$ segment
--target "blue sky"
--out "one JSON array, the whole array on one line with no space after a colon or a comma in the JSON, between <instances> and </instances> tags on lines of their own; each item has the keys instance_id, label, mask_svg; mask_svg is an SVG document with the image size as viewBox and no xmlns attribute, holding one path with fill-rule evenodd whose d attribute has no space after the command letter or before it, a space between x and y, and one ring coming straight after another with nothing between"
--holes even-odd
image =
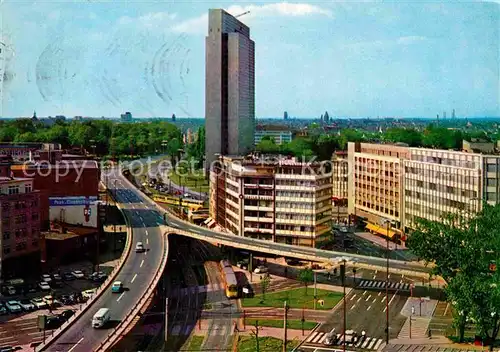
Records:
<instances>
[{"instance_id":1,"label":"blue sky","mask_svg":"<svg viewBox=\"0 0 500 352\"><path fill-rule=\"evenodd\" d=\"M500 8L500 3L468 2L411 2L336 2L332 1L296 3L260 1L256 2L160 1L29 1L1 0L2 40L10 48L4 52L5 68L11 78L4 83L1 116L30 116L35 108L39 116L55 115L114 116L129 110L135 116L204 116L204 50L208 8L223 8L234 14L251 11L240 19L251 27L251 35L256 43L256 117L281 116L286 109L291 116L304 117L318 116L326 110L333 116L403 116L434 116L455 108L458 116L500 116Z\"/></svg>"}]
</instances>

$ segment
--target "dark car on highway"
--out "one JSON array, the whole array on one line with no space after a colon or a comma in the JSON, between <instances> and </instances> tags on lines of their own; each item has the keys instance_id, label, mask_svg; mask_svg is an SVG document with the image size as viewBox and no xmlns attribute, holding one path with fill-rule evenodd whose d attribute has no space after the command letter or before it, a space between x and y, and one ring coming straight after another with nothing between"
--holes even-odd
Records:
<instances>
[{"instance_id":1,"label":"dark car on highway","mask_svg":"<svg viewBox=\"0 0 500 352\"><path fill-rule=\"evenodd\" d=\"M55 329L61 326L63 321L62 321L60 317L56 315L52 315L54 316L47 316L46 321L46 329Z\"/></svg>"}]
</instances>

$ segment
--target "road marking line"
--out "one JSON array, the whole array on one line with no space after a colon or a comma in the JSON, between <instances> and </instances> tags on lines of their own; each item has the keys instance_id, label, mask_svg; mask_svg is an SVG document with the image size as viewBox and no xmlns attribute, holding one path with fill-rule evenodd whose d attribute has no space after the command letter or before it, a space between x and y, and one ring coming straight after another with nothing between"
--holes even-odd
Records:
<instances>
[{"instance_id":1,"label":"road marking line","mask_svg":"<svg viewBox=\"0 0 500 352\"><path fill-rule=\"evenodd\" d=\"M351 302L356 296L356 294L354 294L350 299Z\"/></svg>"},{"instance_id":2,"label":"road marking line","mask_svg":"<svg viewBox=\"0 0 500 352\"><path fill-rule=\"evenodd\" d=\"M140 267L142 267L144 263L144 260L142 260L140 264Z\"/></svg>"},{"instance_id":3,"label":"road marking line","mask_svg":"<svg viewBox=\"0 0 500 352\"><path fill-rule=\"evenodd\" d=\"M371 309L371 305L366 309L369 310Z\"/></svg>"},{"instance_id":4,"label":"road marking line","mask_svg":"<svg viewBox=\"0 0 500 352\"><path fill-rule=\"evenodd\" d=\"M371 296L370 294L366 299L365 301L368 302L366 301L370 300Z\"/></svg>"},{"instance_id":5,"label":"road marking line","mask_svg":"<svg viewBox=\"0 0 500 352\"><path fill-rule=\"evenodd\" d=\"M149 234L147 230L145 230L145 233L148 237Z\"/></svg>"},{"instance_id":6,"label":"road marking line","mask_svg":"<svg viewBox=\"0 0 500 352\"><path fill-rule=\"evenodd\" d=\"M374 298L374 301L373 299L372 304L376 303L376 298Z\"/></svg>"},{"instance_id":7,"label":"road marking line","mask_svg":"<svg viewBox=\"0 0 500 352\"><path fill-rule=\"evenodd\" d=\"M135 274L132 279L131 282L132 284L134 282L137 276L137 274Z\"/></svg>"},{"instance_id":8,"label":"road marking line","mask_svg":"<svg viewBox=\"0 0 500 352\"><path fill-rule=\"evenodd\" d=\"M374 274L373 279L376 279L376 275L375 276Z\"/></svg>"},{"instance_id":9,"label":"road marking line","mask_svg":"<svg viewBox=\"0 0 500 352\"><path fill-rule=\"evenodd\" d=\"M368 291L365 290L363 293L364 296Z\"/></svg>"},{"instance_id":10,"label":"road marking line","mask_svg":"<svg viewBox=\"0 0 500 352\"><path fill-rule=\"evenodd\" d=\"M144 251L144 255L147 255L147 251L148 250Z\"/></svg>"},{"instance_id":11,"label":"road marking line","mask_svg":"<svg viewBox=\"0 0 500 352\"><path fill-rule=\"evenodd\" d=\"M149 240L150 239L146 238L146 244L149 244Z\"/></svg>"},{"instance_id":12,"label":"road marking line","mask_svg":"<svg viewBox=\"0 0 500 352\"><path fill-rule=\"evenodd\" d=\"M359 297L357 301L355 302L359 302L362 298L363 297Z\"/></svg>"},{"instance_id":13,"label":"road marking line","mask_svg":"<svg viewBox=\"0 0 500 352\"><path fill-rule=\"evenodd\" d=\"M70 352L76 348L78 344L82 342L84 340L83 336L72 348L67 351Z\"/></svg>"},{"instance_id":14,"label":"road marking line","mask_svg":"<svg viewBox=\"0 0 500 352\"><path fill-rule=\"evenodd\" d=\"M382 293L383 292L379 292L377 296L380 296Z\"/></svg>"},{"instance_id":15,"label":"road marking line","mask_svg":"<svg viewBox=\"0 0 500 352\"><path fill-rule=\"evenodd\" d=\"M386 296L384 296L381 302L383 303L386 299Z\"/></svg>"},{"instance_id":16,"label":"road marking line","mask_svg":"<svg viewBox=\"0 0 500 352\"><path fill-rule=\"evenodd\" d=\"M117 302L119 302L125 293L126 292L122 292L119 297L118 296Z\"/></svg>"},{"instance_id":17,"label":"road marking line","mask_svg":"<svg viewBox=\"0 0 500 352\"><path fill-rule=\"evenodd\" d=\"M390 278L391 276L389 273L387 277Z\"/></svg>"},{"instance_id":18,"label":"road marking line","mask_svg":"<svg viewBox=\"0 0 500 352\"><path fill-rule=\"evenodd\" d=\"M349 309L352 310L357 306L355 304Z\"/></svg>"}]
</instances>

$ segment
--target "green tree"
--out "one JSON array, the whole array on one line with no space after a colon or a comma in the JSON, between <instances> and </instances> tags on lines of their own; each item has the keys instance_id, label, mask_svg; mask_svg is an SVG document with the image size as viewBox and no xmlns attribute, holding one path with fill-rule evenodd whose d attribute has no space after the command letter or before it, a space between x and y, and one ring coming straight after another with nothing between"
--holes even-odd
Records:
<instances>
[{"instance_id":1,"label":"green tree","mask_svg":"<svg viewBox=\"0 0 500 352\"><path fill-rule=\"evenodd\" d=\"M469 317L475 321L479 333L488 340L496 340L500 327L500 276L498 271L490 271L490 265L496 262L500 254L500 206L491 206L485 203L482 211L475 216L466 213L450 214L445 214L440 221L431 221L423 219L418 219L416 228L409 237L408 246L415 254L430 263L434 263L433 272L443 277L447 283L446 291L447 297L455 309L454 318L454 323L459 331L459 337L463 340L465 323Z\"/></svg>"},{"instance_id":2,"label":"green tree","mask_svg":"<svg viewBox=\"0 0 500 352\"><path fill-rule=\"evenodd\" d=\"M305 293L307 296L307 292L308 286L314 279L314 273L312 269L310 268L305 268L299 272L298 277L299 281L305 286Z\"/></svg>"},{"instance_id":3,"label":"green tree","mask_svg":"<svg viewBox=\"0 0 500 352\"><path fill-rule=\"evenodd\" d=\"M422 141L423 137L421 132L411 128L389 128L382 137L385 141L405 143L412 147L418 147L422 146Z\"/></svg>"},{"instance_id":4,"label":"green tree","mask_svg":"<svg viewBox=\"0 0 500 352\"><path fill-rule=\"evenodd\" d=\"M270 277L268 274L264 274L261 278L260 282L261 284L262 295L262 299L261 303L263 303L265 300L265 295L269 287L270 283Z\"/></svg>"}]
</instances>

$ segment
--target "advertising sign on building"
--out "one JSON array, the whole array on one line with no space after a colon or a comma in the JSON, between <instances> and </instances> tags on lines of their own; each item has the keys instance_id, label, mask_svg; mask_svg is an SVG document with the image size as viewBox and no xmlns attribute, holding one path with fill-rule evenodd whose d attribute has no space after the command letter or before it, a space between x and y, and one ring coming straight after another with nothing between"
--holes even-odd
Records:
<instances>
[{"instance_id":1,"label":"advertising sign on building","mask_svg":"<svg viewBox=\"0 0 500 352\"><path fill-rule=\"evenodd\" d=\"M97 196L72 196L70 197L49 197L49 216L51 221L58 221L70 224L91 227L97 227L98 205L98 200Z\"/></svg>"}]
</instances>

